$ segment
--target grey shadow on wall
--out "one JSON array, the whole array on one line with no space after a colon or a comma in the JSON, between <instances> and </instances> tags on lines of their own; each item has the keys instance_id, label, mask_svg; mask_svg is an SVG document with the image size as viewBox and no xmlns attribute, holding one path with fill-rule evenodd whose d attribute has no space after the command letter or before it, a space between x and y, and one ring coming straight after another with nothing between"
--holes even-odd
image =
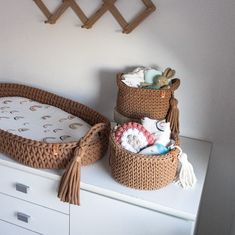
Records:
<instances>
[{"instance_id":1,"label":"grey shadow on wall","mask_svg":"<svg viewBox=\"0 0 235 235\"><path fill-rule=\"evenodd\" d=\"M115 106L117 93L116 79L116 75L119 71L112 69L114 70L101 69L98 73L98 79L99 89L96 101L95 109L102 113L104 115L111 121L113 118L113 110Z\"/></svg>"},{"instance_id":2,"label":"grey shadow on wall","mask_svg":"<svg viewBox=\"0 0 235 235\"><path fill-rule=\"evenodd\" d=\"M97 72L97 76L99 87L98 91L97 96L93 105L94 105L94 109L96 110L105 116L111 121L112 121L113 117L113 110L115 106L117 93L116 79L116 75L118 71L114 69L101 69ZM102 168L103 174L107 177L111 177L111 176L108 157L109 155L109 149L104 159L102 159L102 160L104 164L101 164L100 167Z\"/></svg>"},{"instance_id":3,"label":"grey shadow on wall","mask_svg":"<svg viewBox=\"0 0 235 235\"><path fill-rule=\"evenodd\" d=\"M94 108L104 115L111 121L113 120L113 111L116 105L117 93L118 89L117 87L116 78L118 73L124 73L132 71L137 67L141 66L139 65L135 65L137 66L127 67L118 69L101 69L98 73L98 81L100 89L99 89L97 97Z\"/></svg>"},{"instance_id":4,"label":"grey shadow on wall","mask_svg":"<svg viewBox=\"0 0 235 235\"><path fill-rule=\"evenodd\" d=\"M99 86L99 90L97 96L97 97L94 103L94 109L98 111L105 116L111 121L113 120L113 111L116 105L117 93L118 89L117 87L116 78L118 73L124 73L132 71L135 68L139 66L132 66L134 67L130 67L111 69L101 69L98 71L98 75L97 77ZM105 173L111 176L110 169L108 161L108 153L104 161L105 164L102 164L103 169Z\"/></svg>"}]
</instances>

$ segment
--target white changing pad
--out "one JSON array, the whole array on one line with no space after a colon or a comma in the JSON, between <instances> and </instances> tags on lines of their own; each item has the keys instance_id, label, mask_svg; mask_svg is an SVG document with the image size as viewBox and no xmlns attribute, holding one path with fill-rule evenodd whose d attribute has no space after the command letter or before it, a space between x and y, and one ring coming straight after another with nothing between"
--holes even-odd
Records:
<instances>
[{"instance_id":1,"label":"white changing pad","mask_svg":"<svg viewBox=\"0 0 235 235\"><path fill-rule=\"evenodd\" d=\"M60 109L50 105L41 103L31 100L27 98L19 97L0 97L0 129L4 130L17 135L30 139L39 141L43 141L49 143L56 143L77 141L86 134L91 127L90 125L78 117L72 115Z\"/></svg>"}]
</instances>

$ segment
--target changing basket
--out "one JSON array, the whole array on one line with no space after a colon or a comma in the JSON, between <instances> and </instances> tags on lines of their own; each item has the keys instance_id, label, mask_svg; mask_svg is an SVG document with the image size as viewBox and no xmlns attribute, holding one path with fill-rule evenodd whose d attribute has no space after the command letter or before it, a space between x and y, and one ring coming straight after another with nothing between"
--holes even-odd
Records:
<instances>
[{"instance_id":1,"label":"changing basket","mask_svg":"<svg viewBox=\"0 0 235 235\"><path fill-rule=\"evenodd\" d=\"M40 141L25 138L0 129L0 151L8 155L23 164L37 168L46 168L61 169L66 168L61 180L59 188L58 197L63 201L79 205L80 173L80 167L86 165L93 163L102 157L105 153L107 149L110 129L110 124L107 118L106 118L97 112L86 106L77 102L62 97L40 89L30 87L25 85L6 83L0 83L0 97L5 97L16 96L25 97L35 101L54 106L82 119L92 126L85 136L83 136L80 140L66 143L47 143Z\"/></svg>"}]
</instances>

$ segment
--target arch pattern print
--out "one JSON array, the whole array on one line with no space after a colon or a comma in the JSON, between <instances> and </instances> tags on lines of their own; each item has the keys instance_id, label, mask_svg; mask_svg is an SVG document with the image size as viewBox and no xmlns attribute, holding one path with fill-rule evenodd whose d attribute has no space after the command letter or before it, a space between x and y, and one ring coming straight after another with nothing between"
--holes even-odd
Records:
<instances>
[{"instance_id":1,"label":"arch pattern print","mask_svg":"<svg viewBox=\"0 0 235 235\"><path fill-rule=\"evenodd\" d=\"M118 9L115 5L117 0L102 0L102 5L89 19L85 14L78 4L76 0L63 0L57 9L52 14L42 0L33 0L43 13L47 19L45 23L55 24L56 22L63 14L70 7L76 14L83 24L82 28L90 29L108 10L113 16L122 28L123 30L122 32L127 34L131 32L145 19L153 12L156 10L156 7L151 0L141 0L146 8L141 12L133 19L129 22L127 22Z\"/></svg>"}]
</instances>

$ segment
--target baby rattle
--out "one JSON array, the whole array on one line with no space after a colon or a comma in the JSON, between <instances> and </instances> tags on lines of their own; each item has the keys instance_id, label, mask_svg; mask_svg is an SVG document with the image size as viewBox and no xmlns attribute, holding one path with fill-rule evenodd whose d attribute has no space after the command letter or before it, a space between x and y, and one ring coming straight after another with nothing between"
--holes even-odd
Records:
<instances>
[{"instance_id":1,"label":"baby rattle","mask_svg":"<svg viewBox=\"0 0 235 235\"><path fill-rule=\"evenodd\" d=\"M148 146L153 144L155 141L155 136L153 135L147 130L141 124L133 122L128 122L117 128L115 132L115 138L118 143L124 148L132 152L137 153L142 149Z\"/></svg>"}]
</instances>

